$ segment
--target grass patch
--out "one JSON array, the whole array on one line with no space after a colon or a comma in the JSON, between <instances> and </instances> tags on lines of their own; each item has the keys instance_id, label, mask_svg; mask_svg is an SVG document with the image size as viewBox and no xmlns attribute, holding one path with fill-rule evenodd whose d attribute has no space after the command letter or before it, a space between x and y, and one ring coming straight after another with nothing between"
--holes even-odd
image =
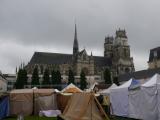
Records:
<instances>
[{"instance_id":1,"label":"grass patch","mask_svg":"<svg viewBox=\"0 0 160 120\"><path fill-rule=\"evenodd\" d=\"M46 117L32 116L28 116L23 119L25 120L57 120L57 118L55 117ZM15 117L12 117L4 119L5 120L17 120L17 118Z\"/></svg>"}]
</instances>

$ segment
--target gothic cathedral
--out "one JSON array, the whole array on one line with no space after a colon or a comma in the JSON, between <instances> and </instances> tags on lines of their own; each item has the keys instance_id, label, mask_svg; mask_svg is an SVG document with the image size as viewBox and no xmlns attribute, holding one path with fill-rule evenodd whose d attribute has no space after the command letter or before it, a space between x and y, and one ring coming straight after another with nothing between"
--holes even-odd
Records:
<instances>
[{"instance_id":1,"label":"gothic cathedral","mask_svg":"<svg viewBox=\"0 0 160 120\"><path fill-rule=\"evenodd\" d=\"M95 79L99 81L103 80L103 73L105 69L105 68L109 68L112 73L113 76L118 76L118 75L135 71L134 66L133 59L130 55L130 47L128 44L128 38L126 34L126 31L120 29L116 31L115 37L111 36L105 37L104 48L104 56L93 56L91 51L90 55L88 55L87 51L84 49L80 51L79 48L76 25L75 24L75 29L73 47L73 53L71 54L57 53L35 52L30 61L26 67L28 74L32 74L34 68L38 66L39 72L39 74L43 74L44 70L47 69L51 72L53 70L59 70L64 80L67 79L69 69L73 70L74 73L77 78L78 79L82 70L85 72L86 76L91 76Z\"/></svg>"}]
</instances>

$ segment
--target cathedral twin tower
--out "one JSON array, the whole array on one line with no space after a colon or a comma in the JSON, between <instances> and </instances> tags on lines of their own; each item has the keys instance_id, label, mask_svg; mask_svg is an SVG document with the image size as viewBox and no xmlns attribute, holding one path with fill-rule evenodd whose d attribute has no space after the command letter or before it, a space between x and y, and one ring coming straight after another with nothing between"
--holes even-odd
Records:
<instances>
[{"instance_id":1,"label":"cathedral twin tower","mask_svg":"<svg viewBox=\"0 0 160 120\"><path fill-rule=\"evenodd\" d=\"M113 69L115 69L115 74L117 75L126 73L133 72L135 71L134 66L133 59L130 55L130 46L128 44L128 38L126 34L126 32L127 31L123 30L120 29L116 31L116 33L115 37L111 36L109 36L105 38L104 49L104 57L108 57L112 59Z\"/></svg>"}]
</instances>

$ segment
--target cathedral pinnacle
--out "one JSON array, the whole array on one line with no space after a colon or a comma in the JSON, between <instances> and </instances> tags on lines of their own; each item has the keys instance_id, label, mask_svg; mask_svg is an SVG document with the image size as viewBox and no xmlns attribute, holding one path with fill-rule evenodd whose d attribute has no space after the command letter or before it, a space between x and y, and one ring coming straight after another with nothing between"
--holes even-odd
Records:
<instances>
[{"instance_id":1,"label":"cathedral pinnacle","mask_svg":"<svg viewBox=\"0 0 160 120\"><path fill-rule=\"evenodd\" d=\"M75 26L75 32L74 37L73 50L73 54L75 54L79 52L79 48L77 36L77 32L76 23Z\"/></svg>"}]
</instances>

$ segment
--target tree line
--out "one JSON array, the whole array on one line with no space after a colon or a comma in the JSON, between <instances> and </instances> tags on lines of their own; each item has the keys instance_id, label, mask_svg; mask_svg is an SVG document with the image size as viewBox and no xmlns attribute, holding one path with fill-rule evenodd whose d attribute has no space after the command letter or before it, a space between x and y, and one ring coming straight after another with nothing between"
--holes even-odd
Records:
<instances>
[{"instance_id":1,"label":"tree line","mask_svg":"<svg viewBox=\"0 0 160 120\"><path fill-rule=\"evenodd\" d=\"M41 83L40 84L40 79L39 74L38 67L35 67L32 74L31 81L31 85L34 86L43 85L41 86L50 85L55 85L55 86L57 85L56 89L61 89L60 85L62 84L62 79L61 74L59 70L55 71L54 69L51 73L51 74L50 73L48 69L45 69L44 73L43 74L43 79ZM15 88L18 89L23 89L25 85L29 85L28 84L27 80L28 82L27 72L25 68L20 68L17 73L17 79L15 84ZM81 71L80 78L80 88L83 89L81 90L86 89L87 85L85 72ZM68 84L72 83L75 84L75 79L73 71L70 68L68 75ZM51 76L51 77L50 79L50 74Z\"/></svg>"},{"instance_id":2,"label":"tree line","mask_svg":"<svg viewBox=\"0 0 160 120\"><path fill-rule=\"evenodd\" d=\"M62 79L61 74L59 70L56 71L54 70L50 73L48 69L45 69L44 73L43 74L43 80L40 84L40 81L38 67L35 67L32 74L31 81L31 85L34 86L43 85L41 86L50 85L58 85L60 86L62 83ZM17 80L15 84L15 88L18 89L23 89L24 87L24 85L28 85L28 84L27 80L28 82L27 72L25 68L20 68L18 71L17 76ZM106 84L112 84L112 82L116 83L118 86L119 84L117 77L113 78L113 82L111 79L112 79L111 77L111 73L109 69L107 68L106 68L103 74L104 74L105 85ZM81 71L80 78L80 88L83 90L87 88L86 76L84 71ZM68 73L68 84L72 83L75 84L75 79L73 71L70 69ZM61 89L61 87L55 87L58 89ZM50 77L51 74L51 79Z\"/></svg>"}]
</instances>

